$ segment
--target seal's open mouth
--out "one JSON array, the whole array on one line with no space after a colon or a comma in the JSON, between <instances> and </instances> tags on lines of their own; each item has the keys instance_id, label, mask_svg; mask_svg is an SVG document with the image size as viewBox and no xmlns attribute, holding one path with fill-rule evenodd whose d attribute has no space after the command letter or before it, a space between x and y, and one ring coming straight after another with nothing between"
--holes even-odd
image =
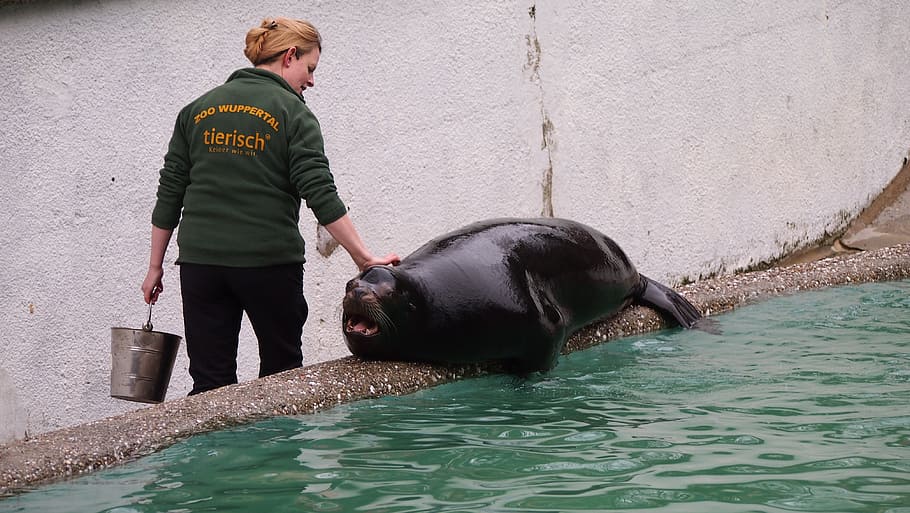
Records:
<instances>
[{"instance_id":1,"label":"seal's open mouth","mask_svg":"<svg viewBox=\"0 0 910 513\"><path fill-rule=\"evenodd\" d=\"M355 332L365 336L375 336L379 331L379 327L377 323L366 317L359 315L351 315L345 324L345 331L349 333L353 333Z\"/></svg>"}]
</instances>

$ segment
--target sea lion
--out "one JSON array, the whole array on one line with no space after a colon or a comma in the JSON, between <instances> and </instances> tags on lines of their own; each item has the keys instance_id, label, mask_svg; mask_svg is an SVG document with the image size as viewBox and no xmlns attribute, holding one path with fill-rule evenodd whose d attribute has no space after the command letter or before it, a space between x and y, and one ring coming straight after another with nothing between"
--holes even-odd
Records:
<instances>
[{"instance_id":1,"label":"sea lion","mask_svg":"<svg viewBox=\"0 0 910 513\"><path fill-rule=\"evenodd\" d=\"M347 283L343 304L342 326L348 349L356 356L370 360L418 361L440 363L465 363L498 360L510 371L521 374L552 369L568 337L581 327L613 315L632 303L650 306L688 329L702 316L696 307L676 292L638 273L621 248L611 238L578 222L555 218L523 219L504 218L479 222L433 239L403 259L397 267L379 266L368 268Z\"/></svg>"}]
</instances>

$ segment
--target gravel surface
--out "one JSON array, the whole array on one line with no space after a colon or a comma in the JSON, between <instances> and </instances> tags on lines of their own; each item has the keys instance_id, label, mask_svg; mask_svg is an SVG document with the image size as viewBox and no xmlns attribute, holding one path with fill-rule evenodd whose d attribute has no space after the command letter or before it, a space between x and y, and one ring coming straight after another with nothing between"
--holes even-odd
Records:
<instances>
[{"instance_id":1,"label":"gravel surface","mask_svg":"<svg viewBox=\"0 0 910 513\"><path fill-rule=\"evenodd\" d=\"M310 414L347 402L387 395L400 395L452 381L497 371L494 366L442 366L389 362L365 362L352 357L346 357L223 388L195 396L178 399L89 423L46 433L0 446L0 497L19 493L38 485L83 474L129 461L165 448L192 435L213 431L278 415ZM715 315L765 298L838 285L910 278L910 244L896 246L785 267L712 279L677 288L707 315ZM595 324L578 332L569 340L565 352L572 352L618 338L661 329L666 325L651 309L633 306L610 320Z\"/></svg>"}]
</instances>

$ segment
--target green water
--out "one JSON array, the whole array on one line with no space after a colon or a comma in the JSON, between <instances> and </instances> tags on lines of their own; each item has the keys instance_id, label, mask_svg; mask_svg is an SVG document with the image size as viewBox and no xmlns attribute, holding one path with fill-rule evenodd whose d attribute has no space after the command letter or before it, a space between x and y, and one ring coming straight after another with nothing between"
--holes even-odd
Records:
<instances>
[{"instance_id":1,"label":"green water","mask_svg":"<svg viewBox=\"0 0 910 513\"><path fill-rule=\"evenodd\" d=\"M565 357L553 373L524 381L498 375L451 384L408 396L360 402L310 416L277 418L246 427L198 436L140 461L0 501L0 511L81 512L548 512L632 510L671 512L910 512L910 281L822 290L771 300L718 317L724 335L676 330L618 341Z\"/></svg>"}]
</instances>

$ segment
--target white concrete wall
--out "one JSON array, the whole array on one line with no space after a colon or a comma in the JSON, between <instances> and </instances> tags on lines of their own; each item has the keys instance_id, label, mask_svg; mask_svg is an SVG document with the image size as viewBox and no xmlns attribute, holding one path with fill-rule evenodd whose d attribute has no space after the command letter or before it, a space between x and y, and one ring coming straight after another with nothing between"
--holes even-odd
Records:
<instances>
[{"instance_id":1,"label":"white concrete wall","mask_svg":"<svg viewBox=\"0 0 910 513\"><path fill-rule=\"evenodd\" d=\"M622 244L644 274L672 283L714 273L729 273L782 254L845 226L895 175L910 146L910 25L904 0L842 1L691 2L527 0L478 3L380 0L264 1L260 2L135 0L65 3L0 4L0 117L0 440L79 423L142 406L109 398L110 326L140 326L147 314L138 289L147 265L149 223L159 168L178 109L243 65L243 35L264 16L282 14L311 19L324 34L324 52L308 102L321 121L337 182L365 239L374 251L407 253L438 233L487 216L532 216L549 211L595 225ZM315 251L315 221L304 211L300 225L309 245L305 288L312 312L305 330L305 359L310 363L347 354L339 329L339 298L354 267L342 250L325 259ZM174 246L168 252L164 292L152 319L157 329L183 334ZM246 326L241 344L241 380L257 374L255 340ZM185 352L180 353L168 397L180 397L190 389Z\"/></svg>"}]
</instances>

